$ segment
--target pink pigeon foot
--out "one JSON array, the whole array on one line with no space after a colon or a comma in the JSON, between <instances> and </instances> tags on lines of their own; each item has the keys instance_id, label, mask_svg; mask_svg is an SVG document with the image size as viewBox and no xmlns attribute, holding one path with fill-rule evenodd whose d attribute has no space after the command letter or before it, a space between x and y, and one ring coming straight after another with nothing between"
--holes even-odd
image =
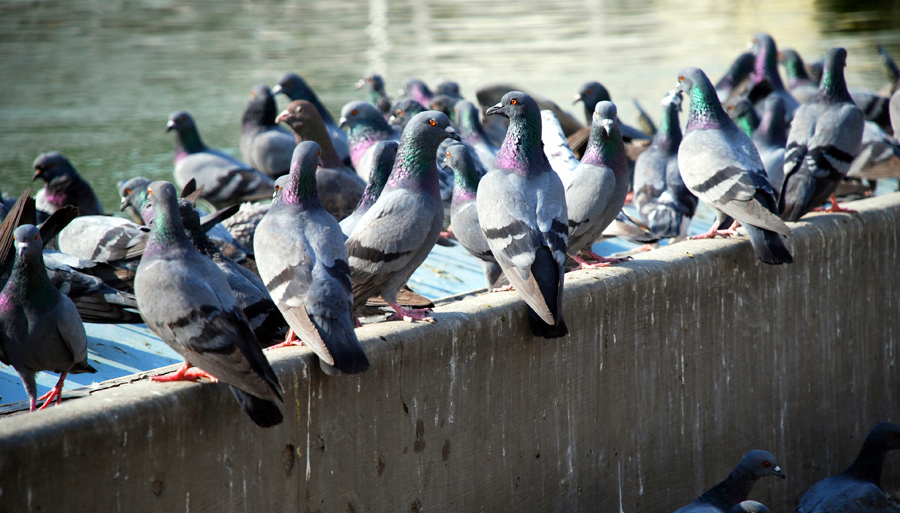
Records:
<instances>
[{"instance_id":1,"label":"pink pigeon foot","mask_svg":"<svg viewBox=\"0 0 900 513\"><path fill-rule=\"evenodd\" d=\"M297 337L293 330L294 329L289 329L284 341L280 343L271 346L266 349L271 350L284 347L295 346L302 346L303 344L301 340Z\"/></svg>"},{"instance_id":2,"label":"pink pigeon foot","mask_svg":"<svg viewBox=\"0 0 900 513\"><path fill-rule=\"evenodd\" d=\"M61 400L62 390L64 381L68 373L62 373L57 383L50 391L39 397L37 401L45 401L43 405L38 410L42 410L50 405L54 398L56 399L56 404L59 405ZM34 411L35 407L35 402L31 401L29 410Z\"/></svg>"},{"instance_id":3,"label":"pink pigeon foot","mask_svg":"<svg viewBox=\"0 0 900 513\"><path fill-rule=\"evenodd\" d=\"M403 320L411 323L414 320L420 320L428 322L435 322L433 318L427 315L431 310L427 308L419 309L407 309L396 303L388 303L396 312L390 316L388 320Z\"/></svg>"},{"instance_id":4,"label":"pink pigeon foot","mask_svg":"<svg viewBox=\"0 0 900 513\"><path fill-rule=\"evenodd\" d=\"M839 213L845 213L854 214L858 213L857 211L850 209L845 208L840 206L836 198L833 194L829 197L832 203L832 207L824 208L819 207L812 210L818 212Z\"/></svg>"},{"instance_id":5,"label":"pink pigeon foot","mask_svg":"<svg viewBox=\"0 0 900 513\"><path fill-rule=\"evenodd\" d=\"M711 239L717 237L728 237L736 235L736 231L733 228L737 222L735 221L729 229L725 230L717 230L718 223L715 222L707 232L703 234L686 237L685 241L686 240L696 240Z\"/></svg>"},{"instance_id":6,"label":"pink pigeon foot","mask_svg":"<svg viewBox=\"0 0 900 513\"><path fill-rule=\"evenodd\" d=\"M510 284L508 284L503 286L495 288L490 289L490 292L502 292L511 291L515 290L513 286Z\"/></svg>"},{"instance_id":7,"label":"pink pigeon foot","mask_svg":"<svg viewBox=\"0 0 900 513\"><path fill-rule=\"evenodd\" d=\"M194 367L191 364L185 363L174 373L160 376L154 376L150 379L155 382L164 382L187 381L194 382L202 378L207 378L214 382L219 380L207 372Z\"/></svg>"}]
</instances>

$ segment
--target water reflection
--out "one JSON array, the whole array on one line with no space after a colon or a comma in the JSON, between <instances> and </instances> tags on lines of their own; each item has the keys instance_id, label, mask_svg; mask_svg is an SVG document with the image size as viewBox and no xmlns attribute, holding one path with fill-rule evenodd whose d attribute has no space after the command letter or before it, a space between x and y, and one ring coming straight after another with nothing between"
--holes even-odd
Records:
<instances>
[{"instance_id":1,"label":"water reflection","mask_svg":"<svg viewBox=\"0 0 900 513\"><path fill-rule=\"evenodd\" d=\"M240 117L251 86L258 82L274 83L283 72L292 70L302 74L334 113L346 102L364 97L352 85L368 71L382 72L390 92L395 94L403 80L416 75L430 83L449 77L461 83L463 94L473 98L477 87L500 81L514 83L549 97L568 109L580 84L597 79L608 87L627 121L635 116L629 99L636 98L654 115L658 99L674 84L674 73L684 65L698 65L717 77L757 30L769 31L779 42L815 59L833 44L843 44L850 52L848 79L852 85L879 88L885 79L872 44L881 42L892 55L900 57L900 15L897 1L793 0L734 2L718 0L661 0L642 2L618 0L486 2L476 1L371 0L366 7L348 0L178 2L174 0L3 2L0 12L0 188L13 195L29 184L31 163L38 154L55 148L69 156L78 169L93 183L108 210L116 208L115 181L139 174L155 178L172 179L172 138L163 132L166 118L173 109L189 109L208 143L237 153Z\"/></svg>"}]
</instances>

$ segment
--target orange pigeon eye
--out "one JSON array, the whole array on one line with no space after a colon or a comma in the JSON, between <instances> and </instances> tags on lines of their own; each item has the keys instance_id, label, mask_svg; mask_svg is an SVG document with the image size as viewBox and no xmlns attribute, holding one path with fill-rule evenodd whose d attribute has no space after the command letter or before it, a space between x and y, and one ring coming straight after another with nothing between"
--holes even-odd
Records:
<instances>
[{"instance_id":1,"label":"orange pigeon eye","mask_svg":"<svg viewBox=\"0 0 900 513\"><path fill-rule=\"evenodd\" d=\"M356 116L358 114L358 110L354 109L351 113L351 115Z\"/></svg>"},{"instance_id":2,"label":"orange pigeon eye","mask_svg":"<svg viewBox=\"0 0 900 513\"><path fill-rule=\"evenodd\" d=\"M275 191L278 192L280 192L282 188L281 186L277 185L275 187Z\"/></svg>"},{"instance_id":3,"label":"orange pigeon eye","mask_svg":"<svg viewBox=\"0 0 900 513\"><path fill-rule=\"evenodd\" d=\"M35 241L37 241L39 236L39 234L35 234L34 238L32 239Z\"/></svg>"},{"instance_id":4,"label":"orange pigeon eye","mask_svg":"<svg viewBox=\"0 0 900 513\"><path fill-rule=\"evenodd\" d=\"M679 79L678 77L679 82L683 82L684 80L684 76L679 76Z\"/></svg>"},{"instance_id":5,"label":"orange pigeon eye","mask_svg":"<svg viewBox=\"0 0 900 513\"><path fill-rule=\"evenodd\" d=\"M768 461L764 461L762 465L765 468L769 468L771 465L772 464Z\"/></svg>"},{"instance_id":6,"label":"orange pigeon eye","mask_svg":"<svg viewBox=\"0 0 900 513\"><path fill-rule=\"evenodd\" d=\"M150 187L148 187L147 192L149 194L153 194L152 188Z\"/></svg>"},{"instance_id":7,"label":"orange pigeon eye","mask_svg":"<svg viewBox=\"0 0 900 513\"><path fill-rule=\"evenodd\" d=\"M397 116L401 116L403 114L403 110L401 109L397 109L396 114Z\"/></svg>"},{"instance_id":8,"label":"orange pigeon eye","mask_svg":"<svg viewBox=\"0 0 900 513\"><path fill-rule=\"evenodd\" d=\"M437 123L436 122L434 119L430 119L429 122L430 125L432 126L436 126Z\"/></svg>"},{"instance_id":9,"label":"orange pigeon eye","mask_svg":"<svg viewBox=\"0 0 900 513\"><path fill-rule=\"evenodd\" d=\"M317 156L321 157L322 153L321 149L320 149L317 154Z\"/></svg>"},{"instance_id":10,"label":"orange pigeon eye","mask_svg":"<svg viewBox=\"0 0 900 513\"><path fill-rule=\"evenodd\" d=\"M512 105L517 105L518 103L517 99L515 99L515 98L510 101L511 106Z\"/></svg>"},{"instance_id":11,"label":"orange pigeon eye","mask_svg":"<svg viewBox=\"0 0 900 513\"><path fill-rule=\"evenodd\" d=\"M592 90L591 89L587 89L585 93L585 94L589 95L592 94Z\"/></svg>"},{"instance_id":12,"label":"orange pigeon eye","mask_svg":"<svg viewBox=\"0 0 900 513\"><path fill-rule=\"evenodd\" d=\"M449 158L451 156L449 151L447 152L446 153L446 157Z\"/></svg>"},{"instance_id":13,"label":"orange pigeon eye","mask_svg":"<svg viewBox=\"0 0 900 513\"><path fill-rule=\"evenodd\" d=\"M126 197L128 195L130 195L131 191L131 189L125 189L124 193L125 193Z\"/></svg>"}]
</instances>

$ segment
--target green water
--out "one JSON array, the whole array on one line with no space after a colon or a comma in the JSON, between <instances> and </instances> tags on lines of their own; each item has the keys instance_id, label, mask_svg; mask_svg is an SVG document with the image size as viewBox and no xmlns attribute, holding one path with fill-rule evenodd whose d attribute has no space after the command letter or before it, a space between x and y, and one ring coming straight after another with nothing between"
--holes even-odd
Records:
<instances>
[{"instance_id":1,"label":"green water","mask_svg":"<svg viewBox=\"0 0 900 513\"><path fill-rule=\"evenodd\" d=\"M900 58L900 2L671 0L645 1L618 0L489 2L468 0L440 1L234 1L194 2L163 0L76 0L21 2L3 0L0 8L0 191L15 195L31 183L33 159L48 150L61 150L92 183L108 211L117 208L116 181L136 175L165 179L172 178L172 136L163 132L169 112L184 108L193 114L207 143L238 154L239 120L253 83L274 84L282 73L293 70L304 76L335 116L345 102L364 98L352 85L367 72L380 71L394 95L405 78L417 76L432 84L443 78L455 79L470 99L478 87L503 80L543 94L567 108L581 83L594 78L606 84L626 121L633 121L633 96L658 118L658 99L675 84L675 75L682 66L698 65L717 79L757 30L771 33L781 47L792 46L810 59L839 43L849 50L847 75L851 86L879 88L886 80L872 44L881 42L895 58Z\"/></svg>"}]
</instances>

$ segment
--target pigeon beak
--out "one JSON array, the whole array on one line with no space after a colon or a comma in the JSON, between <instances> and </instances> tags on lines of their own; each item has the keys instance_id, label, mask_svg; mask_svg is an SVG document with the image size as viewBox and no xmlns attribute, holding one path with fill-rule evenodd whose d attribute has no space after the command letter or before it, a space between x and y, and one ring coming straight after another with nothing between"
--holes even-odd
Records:
<instances>
[{"instance_id":1,"label":"pigeon beak","mask_svg":"<svg viewBox=\"0 0 900 513\"><path fill-rule=\"evenodd\" d=\"M290 114L289 114L288 110L284 110L276 117L275 122L277 124L282 122L289 117Z\"/></svg>"},{"instance_id":2,"label":"pigeon beak","mask_svg":"<svg viewBox=\"0 0 900 513\"><path fill-rule=\"evenodd\" d=\"M776 466L774 470L776 476L777 476L783 479L786 479L786 477L785 473L781 470L779 466Z\"/></svg>"},{"instance_id":3,"label":"pigeon beak","mask_svg":"<svg viewBox=\"0 0 900 513\"><path fill-rule=\"evenodd\" d=\"M175 127L175 123L173 120L169 120L167 123L166 128L166 132L168 132L174 129Z\"/></svg>"},{"instance_id":4,"label":"pigeon beak","mask_svg":"<svg viewBox=\"0 0 900 513\"><path fill-rule=\"evenodd\" d=\"M461 139L459 135L453 128L449 126L445 128L445 130L447 137L458 141L462 140Z\"/></svg>"},{"instance_id":5,"label":"pigeon beak","mask_svg":"<svg viewBox=\"0 0 900 513\"><path fill-rule=\"evenodd\" d=\"M32 181L35 181L42 176L43 170L41 169L36 169L33 177Z\"/></svg>"},{"instance_id":6,"label":"pigeon beak","mask_svg":"<svg viewBox=\"0 0 900 513\"><path fill-rule=\"evenodd\" d=\"M15 242L17 258L18 257L22 257L23 256L28 247L28 243L26 242Z\"/></svg>"},{"instance_id":7,"label":"pigeon beak","mask_svg":"<svg viewBox=\"0 0 900 513\"><path fill-rule=\"evenodd\" d=\"M122 197L124 198L121 199L119 211L123 211L127 208L128 204L127 198Z\"/></svg>"},{"instance_id":8,"label":"pigeon beak","mask_svg":"<svg viewBox=\"0 0 900 513\"><path fill-rule=\"evenodd\" d=\"M577 94L574 96L573 105L576 104L583 99L581 94Z\"/></svg>"},{"instance_id":9,"label":"pigeon beak","mask_svg":"<svg viewBox=\"0 0 900 513\"><path fill-rule=\"evenodd\" d=\"M502 103L499 103L489 108L485 111L485 115L499 114L505 117L508 117L503 110L503 106Z\"/></svg>"},{"instance_id":10,"label":"pigeon beak","mask_svg":"<svg viewBox=\"0 0 900 513\"><path fill-rule=\"evenodd\" d=\"M281 85L279 83L272 88L272 92L273 96L283 92L283 89Z\"/></svg>"},{"instance_id":11,"label":"pigeon beak","mask_svg":"<svg viewBox=\"0 0 900 513\"><path fill-rule=\"evenodd\" d=\"M342 116L339 120L338 124L338 128L342 129L346 126L348 121L347 118Z\"/></svg>"},{"instance_id":12,"label":"pigeon beak","mask_svg":"<svg viewBox=\"0 0 900 513\"><path fill-rule=\"evenodd\" d=\"M399 125L400 123L398 118L392 114L388 119L388 123L391 125Z\"/></svg>"},{"instance_id":13,"label":"pigeon beak","mask_svg":"<svg viewBox=\"0 0 900 513\"><path fill-rule=\"evenodd\" d=\"M608 137L610 135L612 126L614 120L610 119L603 119L601 122L601 126L606 132Z\"/></svg>"}]
</instances>

